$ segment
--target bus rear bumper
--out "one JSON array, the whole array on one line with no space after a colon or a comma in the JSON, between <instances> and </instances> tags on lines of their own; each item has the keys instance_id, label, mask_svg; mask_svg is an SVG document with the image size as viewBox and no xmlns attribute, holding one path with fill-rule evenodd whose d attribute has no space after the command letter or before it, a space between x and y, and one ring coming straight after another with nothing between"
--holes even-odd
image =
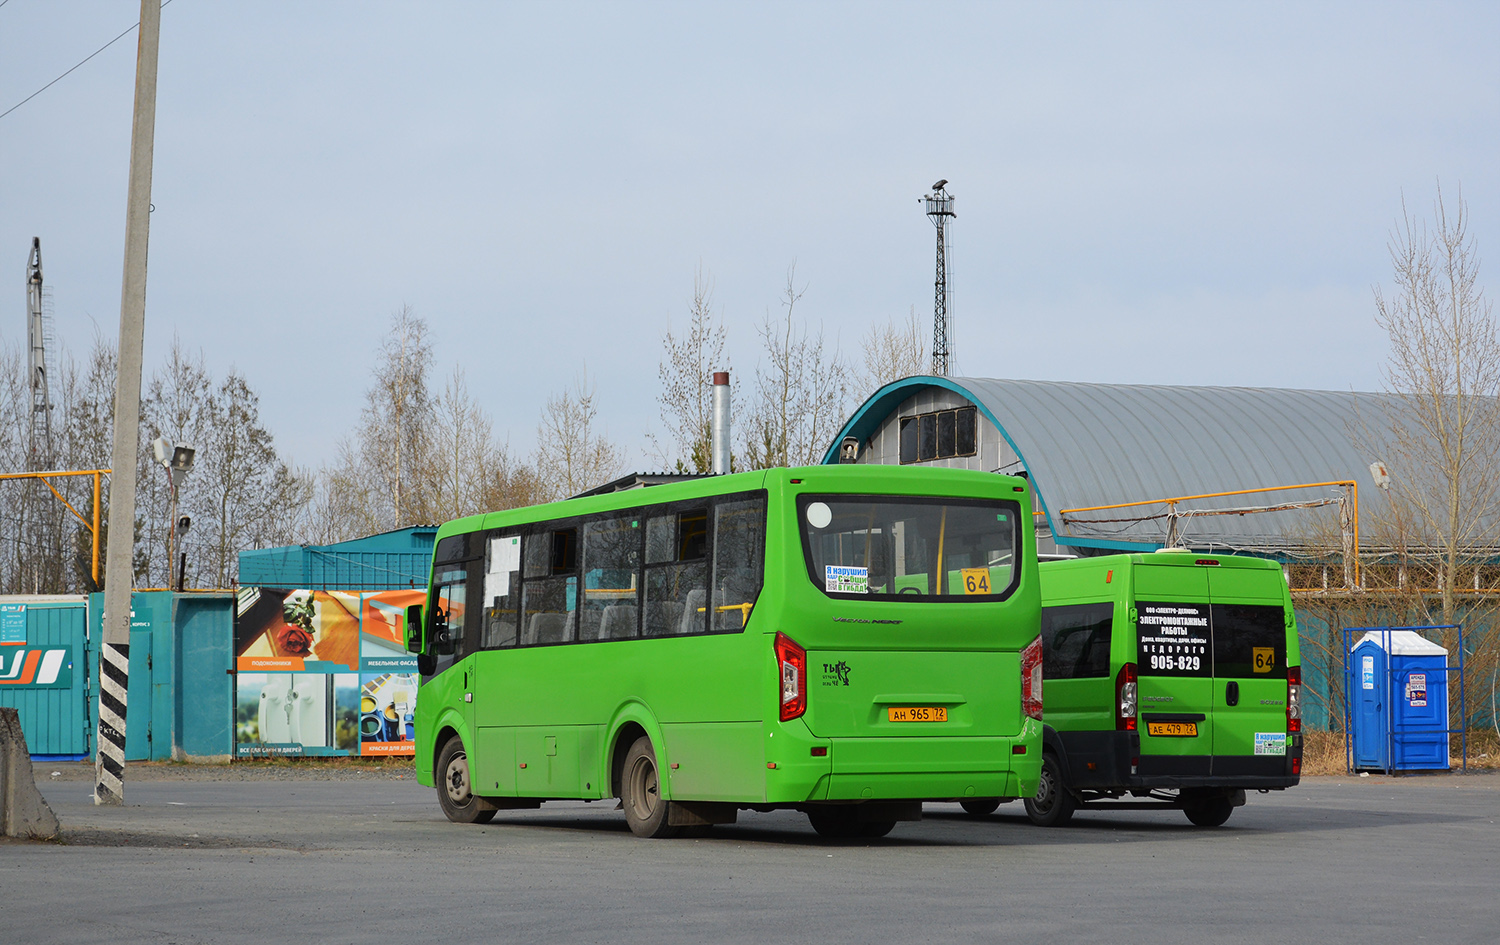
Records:
<instances>
[{"instance_id":1,"label":"bus rear bumper","mask_svg":"<svg viewBox=\"0 0 1500 945\"><path fill-rule=\"evenodd\" d=\"M971 737L837 738L827 740L830 766L811 791L806 800L859 801L878 799L932 800L960 800L968 798L1016 798L1034 795L1040 767L1039 738L1016 737Z\"/></svg>"}]
</instances>

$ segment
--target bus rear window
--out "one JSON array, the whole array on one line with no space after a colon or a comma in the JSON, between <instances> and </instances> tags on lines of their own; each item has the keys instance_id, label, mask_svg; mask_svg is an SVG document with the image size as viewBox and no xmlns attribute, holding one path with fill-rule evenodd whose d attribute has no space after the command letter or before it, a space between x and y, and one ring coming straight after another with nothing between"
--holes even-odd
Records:
<instances>
[{"instance_id":1,"label":"bus rear window","mask_svg":"<svg viewBox=\"0 0 1500 945\"><path fill-rule=\"evenodd\" d=\"M1008 596L1020 576L1015 566L1020 552L1019 507L1015 502L890 496L809 495L800 497L798 509L810 579L831 597L897 600L996 600Z\"/></svg>"}]
</instances>

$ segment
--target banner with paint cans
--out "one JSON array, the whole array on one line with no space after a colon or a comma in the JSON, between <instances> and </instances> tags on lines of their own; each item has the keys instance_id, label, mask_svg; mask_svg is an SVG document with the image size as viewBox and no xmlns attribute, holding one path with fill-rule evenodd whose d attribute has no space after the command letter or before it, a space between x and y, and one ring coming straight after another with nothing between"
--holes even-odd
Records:
<instances>
[{"instance_id":1,"label":"banner with paint cans","mask_svg":"<svg viewBox=\"0 0 1500 945\"><path fill-rule=\"evenodd\" d=\"M242 588L239 593L235 631L236 694L235 735L237 756L414 755L414 717L418 686L416 659L404 649L404 608L425 598L423 589L367 592L298 589Z\"/></svg>"}]
</instances>

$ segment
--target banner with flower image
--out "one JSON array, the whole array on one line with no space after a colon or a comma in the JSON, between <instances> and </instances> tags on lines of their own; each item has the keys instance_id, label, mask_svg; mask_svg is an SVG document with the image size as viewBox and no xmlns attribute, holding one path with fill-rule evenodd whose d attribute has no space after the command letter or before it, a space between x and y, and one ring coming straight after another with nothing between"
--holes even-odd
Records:
<instances>
[{"instance_id":1,"label":"banner with flower image","mask_svg":"<svg viewBox=\"0 0 1500 945\"><path fill-rule=\"evenodd\" d=\"M405 590L374 592L262 588L242 588L239 593L235 627L236 704L236 754L241 757L303 755L413 755L412 722L418 685L414 656L404 650L404 608L423 599L423 590Z\"/></svg>"}]
</instances>

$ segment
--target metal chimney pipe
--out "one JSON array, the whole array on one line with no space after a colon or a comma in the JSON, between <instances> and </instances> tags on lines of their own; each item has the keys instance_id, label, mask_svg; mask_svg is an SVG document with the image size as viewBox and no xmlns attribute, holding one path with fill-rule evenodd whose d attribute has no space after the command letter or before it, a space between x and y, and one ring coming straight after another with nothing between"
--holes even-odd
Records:
<instances>
[{"instance_id":1,"label":"metal chimney pipe","mask_svg":"<svg viewBox=\"0 0 1500 945\"><path fill-rule=\"evenodd\" d=\"M731 414L730 401L729 372L713 372L713 393L711 423L711 472L716 475L729 473L731 464L730 435Z\"/></svg>"}]
</instances>

